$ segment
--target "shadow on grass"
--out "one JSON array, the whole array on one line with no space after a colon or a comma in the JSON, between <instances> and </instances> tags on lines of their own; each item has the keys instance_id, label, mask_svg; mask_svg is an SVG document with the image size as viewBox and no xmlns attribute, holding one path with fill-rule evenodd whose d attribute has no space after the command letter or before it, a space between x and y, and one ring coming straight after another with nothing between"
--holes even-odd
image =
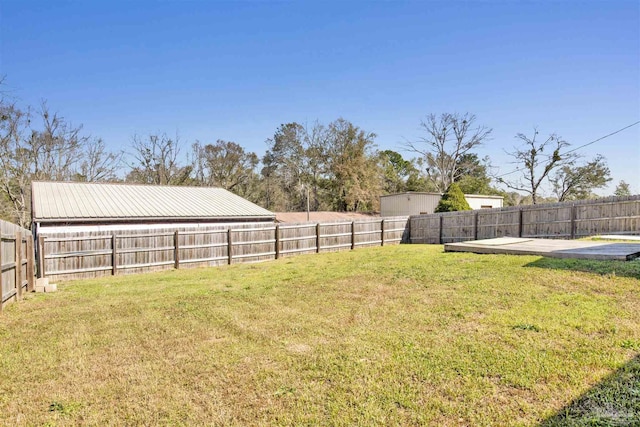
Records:
<instances>
[{"instance_id":1,"label":"shadow on grass","mask_svg":"<svg viewBox=\"0 0 640 427\"><path fill-rule=\"evenodd\" d=\"M525 265L525 267L532 267L576 271L587 272L605 275L624 277L628 277L640 279L640 258L630 261L619 261L585 260L565 258L564 259L556 258L542 258L538 260Z\"/></svg>"},{"instance_id":2,"label":"shadow on grass","mask_svg":"<svg viewBox=\"0 0 640 427\"><path fill-rule=\"evenodd\" d=\"M563 408L556 414L541 423L540 427L563 426L640 426L640 354L611 375Z\"/></svg>"}]
</instances>

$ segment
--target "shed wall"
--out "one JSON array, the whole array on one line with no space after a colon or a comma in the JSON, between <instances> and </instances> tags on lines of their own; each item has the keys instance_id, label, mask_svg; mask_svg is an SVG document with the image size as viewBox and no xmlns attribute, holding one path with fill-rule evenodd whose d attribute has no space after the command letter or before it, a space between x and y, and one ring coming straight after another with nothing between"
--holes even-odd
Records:
<instances>
[{"instance_id":1,"label":"shed wall","mask_svg":"<svg viewBox=\"0 0 640 427\"><path fill-rule=\"evenodd\" d=\"M424 214L429 214L434 212L442 195L435 193L405 193L383 196L380 199L381 217L398 216L404 216Z\"/></svg>"},{"instance_id":2,"label":"shed wall","mask_svg":"<svg viewBox=\"0 0 640 427\"><path fill-rule=\"evenodd\" d=\"M388 195L380 197L380 208L382 217L395 216L408 216L434 213L441 197L440 193L404 193L398 194ZM477 195L464 195L472 209L493 208L499 208L503 206L503 199L500 197L496 197Z\"/></svg>"},{"instance_id":3,"label":"shed wall","mask_svg":"<svg viewBox=\"0 0 640 427\"><path fill-rule=\"evenodd\" d=\"M503 199L499 197L486 197L471 195L465 195L465 197L470 206L474 210L478 209L493 208L499 208L503 207Z\"/></svg>"}]
</instances>

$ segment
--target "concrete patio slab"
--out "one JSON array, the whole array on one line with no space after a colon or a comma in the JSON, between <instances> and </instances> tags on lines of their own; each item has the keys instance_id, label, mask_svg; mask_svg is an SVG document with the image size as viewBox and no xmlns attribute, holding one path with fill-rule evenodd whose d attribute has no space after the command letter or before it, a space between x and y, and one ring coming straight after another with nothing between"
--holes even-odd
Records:
<instances>
[{"instance_id":1,"label":"concrete patio slab","mask_svg":"<svg viewBox=\"0 0 640 427\"><path fill-rule=\"evenodd\" d=\"M640 243L612 243L596 241L546 239L502 237L500 238L454 243L445 244L445 252L470 252L484 254L504 254L539 255L548 257L605 260L630 260L640 257Z\"/></svg>"}]
</instances>

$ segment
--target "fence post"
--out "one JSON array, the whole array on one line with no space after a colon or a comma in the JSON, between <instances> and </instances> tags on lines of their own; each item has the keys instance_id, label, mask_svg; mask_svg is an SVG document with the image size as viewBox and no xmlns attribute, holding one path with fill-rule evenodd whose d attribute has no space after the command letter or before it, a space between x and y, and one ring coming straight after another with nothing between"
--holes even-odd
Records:
<instances>
[{"instance_id":1,"label":"fence post","mask_svg":"<svg viewBox=\"0 0 640 427\"><path fill-rule=\"evenodd\" d=\"M4 297L3 284L3 270L2 272L3 255L1 233L1 228L0 231L0 313L2 312L3 308Z\"/></svg>"},{"instance_id":2,"label":"fence post","mask_svg":"<svg viewBox=\"0 0 640 427\"><path fill-rule=\"evenodd\" d=\"M39 277L44 278L45 276L45 237L43 236L39 236L38 239L38 251Z\"/></svg>"},{"instance_id":3,"label":"fence post","mask_svg":"<svg viewBox=\"0 0 640 427\"><path fill-rule=\"evenodd\" d=\"M2 237L1 230L0 228L0 313L2 313L3 309L4 296L3 285L3 273L2 269L3 257L2 242L1 235Z\"/></svg>"},{"instance_id":4,"label":"fence post","mask_svg":"<svg viewBox=\"0 0 640 427\"><path fill-rule=\"evenodd\" d=\"M440 214L439 219L439 244L442 244L443 242L443 220L444 216Z\"/></svg>"},{"instance_id":5,"label":"fence post","mask_svg":"<svg viewBox=\"0 0 640 427\"><path fill-rule=\"evenodd\" d=\"M519 209L518 232L518 237L521 238L523 234L523 210L521 206Z\"/></svg>"},{"instance_id":6,"label":"fence post","mask_svg":"<svg viewBox=\"0 0 640 427\"><path fill-rule=\"evenodd\" d=\"M280 251L280 232L279 225L275 224L275 259L279 259Z\"/></svg>"},{"instance_id":7,"label":"fence post","mask_svg":"<svg viewBox=\"0 0 640 427\"><path fill-rule=\"evenodd\" d=\"M384 246L385 242L385 221L383 218L381 221L381 246Z\"/></svg>"},{"instance_id":8,"label":"fence post","mask_svg":"<svg viewBox=\"0 0 640 427\"><path fill-rule=\"evenodd\" d=\"M228 242L227 241L228 253L228 264L231 265L232 263L232 233L231 228L228 228L227 232L227 236Z\"/></svg>"},{"instance_id":9,"label":"fence post","mask_svg":"<svg viewBox=\"0 0 640 427\"><path fill-rule=\"evenodd\" d=\"M16 294L16 299L18 300L22 299L22 236L22 232L18 231L15 234L15 272Z\"/></svg>"},{"instance_id":10,"label":"fence post","mask_svg":"<svg viewBox=\"0 0 640 427\"><path fill-rule=\"evenodd\" d=\"M317 223L316 226L316 253L319 253L320 251L320 223Z\"/></svg>"},{"instance_id":11,"label":"fence post","mask_svg":"<svg viewBox=\"0 0 640 427\"><path fill-rule=\"evenodd\" d=\"M476 211L474 214L474 240L478 240L478 219L479 213Z\"/></svg>"},{"instance_id":12,"label":"fence post","mask_svg":"<svg viewBox=\"0 0 640 427\"><path fill-rule=\"evenodd\" d=\"M576 205L572 204L570 212L571 212L570 217L570 239L575 239L576 229Z\"/></svg>"},{"instance_id":13,"label":"fence post","mask_svg":"<svg viewBox=\"0 0 640 427\"><path fill-rule=\"evenodd\" d=\"M27 287L28 292L33 292L35 287L34 274L34 255L33 240L33 236L27 236L26 242L27 244L27 271L28 289Z\"/></svg>"},{"instance_id":14,"label":"fence post","mask_svg":"<svg viewBox=\"0 0 640 427\"><path fill-rule=\"evenodd\" d=\"M179 251L179 230L174 231L174 267L175 269L179 269L180 260Z\"/></svg>"},{"instance_id":15,"label":"fence post","mask_svg":"<svg viewBox=\"0 0 640 427\"><path fill-rule=\"evenodd\" d=\"M351 224L351 250L354 250L355 246L355 221L352 221Z\"/></svg>"},{"instance_id":16,"label":"fence post","mask_svg":"<svg viewBox=\"0 0 640 427\"><path fill-rule=\"evenodd\" d=\"M116 275L117 273L117 237L115 233L111 235L112 247L112 252L111 256L112 266L112 275Z\"/></svg>"}]
</instances>

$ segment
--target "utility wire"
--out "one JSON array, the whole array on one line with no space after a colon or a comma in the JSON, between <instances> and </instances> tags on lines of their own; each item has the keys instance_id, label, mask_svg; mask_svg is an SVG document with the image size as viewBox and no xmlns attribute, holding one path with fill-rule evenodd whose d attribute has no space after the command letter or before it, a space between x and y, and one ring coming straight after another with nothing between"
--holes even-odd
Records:
<instances>
[{"instance_id":1,"label":"utility wire","mask_svg":"<svg viewBox=\"0 0 640 427\"><path fill-rule=\"evenodd\" d=\"M582 145L574 148L563 153L559 155L562 156L593 144L607 138L623 131L636 125L640 124L640 121L636 121L636 122L615 131L592 141ZM516 168L516 169L506 173L497 176L494 178L498 178L518 172L525 168Z\"/></svg>"},{"instance_id":2,"label":"utility wire","mask_svg":"<svg viewBox=\"0 0 640 427\"><path fill-rule=\"evenodd\" d=\"M562 154L563 155L570 153L577 150L593 144L599 141L604 139L621 132L640 123L640 121L631 124L627 126L595 140L585 144L577 147Z\"/></svg>"}]
</instances>

